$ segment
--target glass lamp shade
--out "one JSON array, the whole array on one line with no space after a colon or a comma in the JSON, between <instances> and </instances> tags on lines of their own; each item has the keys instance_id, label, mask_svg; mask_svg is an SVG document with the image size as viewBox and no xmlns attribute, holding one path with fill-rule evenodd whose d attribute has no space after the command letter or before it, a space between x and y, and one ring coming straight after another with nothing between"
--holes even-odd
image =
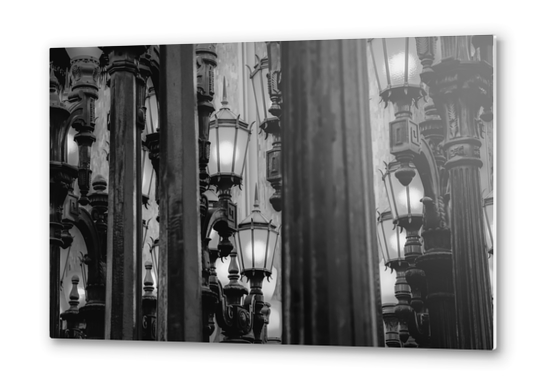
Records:
<instances>
[{"instance_id":1,"label":"glass lamp shade","mask_svg":"<svg viewBox=\"0 0 542 384\"><path fill-rule=\"evenodd\" d=\"M74 166L78 167L79 165L79 151L78 146L74 139L76 132L74 129L69 129L66 139L67 153L67 160L68 164Z\"/></svg>"},{"instance_id":2,"label":"glass lamp shade","mask_svg":"<svg viewBox=\"0 0 542 384\"><path fill-rule=\"evenodd\" d=\"M225 182L225 188L241 184L242 176L245 167L246 155L250 138L251 130L245 122L239 119L239 116L234 115L227 106L227 101L222 101L223 106L210 123L209 135L210 145L209 171L211 184L220 187Z\"/></svg>"},{"instance_id":3,"label":"glass lamp shade","mask_svg":"<svg viewBox=\"0 0 542 384\"><path fill-rule=\"evenodd\" d=\"M483 206L484 212L485 236L487 249L490 254L494 254L493 253L494 244L493 237L495 233L494 229L493 208L493 192L491 192L484 200Z\"/></svg>"},{"instance_id":4,"label":"glass lamp shade","mask_svg":"<svg viewBox=\"0 0 542 384\"><path fill-rule=\"evenodd\" d=\"M409 219L416 216L421 218L423 214L423 204L421 200L424 196L424 191L421 178L417 170L413 164L410 164L410 168L416 173L410 182L406 187L395 177L395 172L401 167L397 161L386 165L386 171L383 175L383 179L387 196L391 209L391 213L394 221L399 221L405 219Z\"/></svg>"},{"instance_id":5,"label":"glass lamp shade","mask_svg":"<svg viewBox=\"0 0 542 384\"><path fill-rule=\"evenodd\" d=\"M391 211L386 211L379 215L377 221L377 234L379 246L385 266L387 266L391 263L405 260L404 252L404 248L406 241L406 231L402 230L399 226L395 225Z\"/></svg>"},{"instance_id":6,"label":"glass lamp shade","mask_svg":"<svg viewBox=\"0 0 542 384\"><path fill-rule=\"evenodd\" d=\"M388 88L407 86L421 86L420 74L421 68L417 55L415 38L379 38L369 40L370 50L380 92Z\"/></svg>"},{"instance_id":7,"label":"glass lamp shade","mask_svg":"<svg viewBox=\"0 0 542 384\"><path fill-rule=\"evenodd\" d=\"M269 70L268 65L268 58L266 57L260 59L258 55L255 55L255 63L253 71L247 66L251 74L249 74L252 86L253 94L256 106L256 110L259 127L267 117L268 109L271 102L268 93L267 85L268 83L268 74Z\"/></svg>"},{"instance_id":8,"label":"glass lamp shade","mask_svg":"<svg viewBox=\"0 0 542 384\"><path fill-rule=\"evenodd\" d=\"M269 277L272 273L272 268L274 260L275 252L277 248L279 236L279 231L272 221L268 221L261 213L259 209L258 203L256 203L252 212L249 216L238 225L238 230L236 234L237 247L240 258L241 269L241 273L245 275L257 271L263 271Z\"/></svg>"},{"instance_id":9,"label":"glass lamp shade","mask_svg":"<svg viewBox=\"0 0 542 384\"><path fill-rule=\"evenodd\" d=\"M159 128L159 114L158 103L156 95L154 86L150 77L147 81L147 91L145 103L146 111L146 134L152 133L156 132Z\"/></svg>"}]
</instances>

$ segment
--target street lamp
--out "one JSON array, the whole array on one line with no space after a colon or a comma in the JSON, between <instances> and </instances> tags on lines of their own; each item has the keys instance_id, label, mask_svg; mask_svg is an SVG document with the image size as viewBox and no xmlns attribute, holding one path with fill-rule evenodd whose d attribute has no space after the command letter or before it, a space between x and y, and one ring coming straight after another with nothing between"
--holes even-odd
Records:
<instances>
[{"instance_id":1,"label":"street lamp","mask_svg":"<svg viewBox=\"0 0 542 384\"><path fill-rule=\"evenodd\" d=\"M445 126L445 132L441 147L446 159L442 167L446 170L450 198L452 203L449 216L451 247L453 251L453 284L456 319L455 327L457 331L458 347L464 349L493 349L493 311L486 242L484 236L483 198L480 188L480 169L483 164L480 154L483 122L492 120L493 84L492 50L493 40L492 36L457 36L455 37L432 37L416 38L419 47L418 52L423 61L426 74L423 80L428 86L430 95ZM434 54L435 41L439 43L441 50L440 58ZM475 55L470 54L473 46Z\"/></svg>"},{"instance_id":2,"label":"street lamp","mask_svg":"<svg viewBox=\"0 0 542 384\"><path fill-rule=\"evenodd\" d=\"M407 269L409 265L405 258L406 233L396 224L391 211L386 211L378 215L377 222L377 233L378 241L384 260L386 266L391 268L396 271L395 296L397 300L396 304L388 303L384 303L383 307L384 319L386 326L387 339L390 339L390 347L396 347L395 336L397 331L402 343L406 343L408 339L409 335L407 322L411 312L410 302L411 300L411 290L405 275Z\"/></svg>"},{"instance_id":3,"label":"street lamp","mask_svg":"<svg viewBox=\"0 0 542 384\"><path fill-rule=\"evenodd\" d=\"M238 251L241 255L241 262L242 274L253 280L257 276L262 278L271 276L273 262L279 236L279 232L274 224L266 219L261 213L259 206L258 192L256 187L254 206L251 214L238 225L237 236L237 240L239 247Z\"/></svg>"},{"instance_id":4,"label":"street lamp","mask_svg":"<svg viewBox=\"0 0 542 384\"><path fill-rule=\"evenodd\" d=\"M210 123L209 133L209 137L211 141L209 166L210 184L214 185L223 193L229 193L229 189L234 186L240 186L242 182L242 176L246 162L246 155L251 132L251 129L246 122L240 120L240 116L233 113L228 106L226 87L226 82L224 77L224 83L222 103L222 108L216 113Z\"/></svg>"},{"instance_id":5,"label":"street lamp","mask_svg":"<svg viewBox=\"0 0 542 384\"><path fill-rule=\"evenodd\" d=\"M236 343L267 343L265 327L269 323L270 305L264 301L262 287L264 278L271 276L274 253L278 239L278 232L275 226L264 218L259 211L257 198L254 210L250 216L237 226L237 206L232 202L230 189L241 185L251 131L251 127L231 111L228 105L225 79L224 78L222 107L213 117L209 125L210 152L209 161L209 183L215 186L218 194L218 202L209 201L208 208L204 220L203 242L204 248L204 261L210 263L204 274L204 327L210 337L214 329L213 320L213 313L224 337L223 342ZM227 277L229 281L223 286L217 275L216 264L218 257L223 258L230 257ZM240 281L240 273L250 279L250 293ZM233 245L229 239L237 231L237 247ZM238 251L241 267L238 262Z\"/></svg>"},{"instance_id":6,"label":"street lamp","mask_svg":"<svg viewBox=\"0 0 542 384\"><path fill-rule=\"evenodd\" d=\"M416 46L413 38L396 38L394 39L371 39L369 43L374 69L376 74L380 97L385 103L385 108L391 101L395 111L395 120L389 123L390 141L390 151L402 165L396 174L401 183L406 186L414 176L414 171L409 165L420 150L420 138L418 125L413 121L411 107L413 105L417 106L417 102L425 95L419 75L419 65L416 59Z\"/></svg>"},{"instance_id":7,"label":"street lamp","mask_svg":"<svg viewBox=\"0 0 542 384\"><path fill-rule=\"evenodd\" d=\"M484 229L480 228L482 207L475 206L482 201L479 187L480 145L480 125L490 114L480 114L481 110L491 111L491 71L486 60L464 61L469 37L441 38L443 61L433 66L434 60L439 51L434 37L412 39L373 39L370 45L374 67L382 100L394 105L396 119L390 123L390 151L398 163L388 165L384 181L394 223L407 230L404 257L409 266L404 275L413 293L409 304L417 315L409 317L409 332L423 342L428 310L431 320L431 345L440 348L476 348L487 349L491 344L490 308L486 280L487 260L478 258L484 238L476 238ZM411 109L425 94L416 75L421 69L415 62L414 47L423 68L419 76L429 87L430 94L436 106L426 105L426 120L419 125L413 121ZM480 55L487 59L491 39L473 39L479 47ZM421 226L426 248L423 253L418 232ZM450 196L447 213L445 194ZM492 202L487 199L483 208L490 207ZM492 220L487 212L486 223ZM491 237L486 242L490 249ZM452 272L452 249L454 253Z\"/></svg>"},{"instance_id":8,"label":"street lamp","mask_svg":"<svg viewBox=\"0 0 542 384\"><path fill-rule=\"evenodd\" d=\"M258 191L256 185L255 194L254 206L250 215L239 224L236 238L240 255L241 267L241 274L247 277L250 282L250 293L244 301L254 308L254 323L253 330L255 343L261 343L265 342L266 334L261 335L265 325L269 323L270 304L265 301L264 293L262 289L264 277L271 278L274 259L279 237L279 231L272 221L268 221L261 213L259 206ZM267 300L272 299L269 296Z\"/></svg>"},{"instance_id":9,"label":"street lamp","mask_svg":"<svg viewBox=\"0 0 542 384\"><path fill-rule=\"evenodd\" d=\"M397 162L393 162L386 165L386 171L383 175L383 179L385 186L386 193L391 209L393 220L398 224L404 227L413 222L420 225L423 214L423 205L421 201L424 195L423 191L423 186L421 178L416 168L412 163L407 166L412 170L413 176L411 182L406 185L402 184L397 175L401 165Z\"/></svg>"}]
</instances>

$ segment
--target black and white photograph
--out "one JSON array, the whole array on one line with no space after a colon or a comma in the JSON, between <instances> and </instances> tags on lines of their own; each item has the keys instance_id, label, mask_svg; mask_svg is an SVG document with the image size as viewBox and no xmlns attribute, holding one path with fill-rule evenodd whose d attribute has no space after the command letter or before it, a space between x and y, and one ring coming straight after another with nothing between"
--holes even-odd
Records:
<instances>
[{"instance_id":1,"label":"black and white photograph","mask_svg":"<svg viewBox=\"0 0 542 384\"><path fill-rule=\"evenodd\" d=\"M497 255L494 206L494 142L496 41L493 34L359 39L78 47L50 48L50 334L52 338L401 348L495 350L496 263Z\"/></svg>"},{"instance_id":2,"label":"black and white photograph","mask_svg":"<svg viewBox=\"0 0 542 384\"><path fill-rule=\"evenodd\" d=\"M538 12L524 2L457 1L315 2L276 0L267 3L244 0L193 2L58 1L10 3L4 7L2 77L3 242L1 327L4 331L2 383L153 383L255 382L260 383L465 383L536 382L538 362L539 270L540 208L537 197L542 187L538 174L542 133L538 126L538 68L542 55L537 43Z\"/></svg>"}]
</instances>

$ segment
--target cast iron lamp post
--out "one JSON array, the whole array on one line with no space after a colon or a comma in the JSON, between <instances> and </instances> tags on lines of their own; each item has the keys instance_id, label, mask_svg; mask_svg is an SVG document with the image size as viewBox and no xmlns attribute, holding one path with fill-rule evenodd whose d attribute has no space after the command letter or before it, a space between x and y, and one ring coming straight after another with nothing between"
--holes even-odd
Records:
<instances>
[{"instance_id":1,"label":"cast iron lamp post","mask_svg":"<svg viewBox=\"0 0 542 384\"><path fill-rule=\"evenodd\" d=\"M444 167L448 176L451 205L450 213L451 245L453 252L453 278L457 319L458 347L462 349L493 349L493 315L489 272L484 233L483 202L480 183L480 168L483 164L480 155L483 121L488 121L492 119L493 87L492 48L493 38L489 36L440 37L441 55L440 61L434 64L437 39L433 37L417 38L419 57L423 59L424 71L423 81L428 85L430 95L444 123L445 130L442 148L445 154L445 162ZM470 47L475 47L472 55Z\"/></svg>"},{"instance_id":2,"label":"cast iron lamp post","mask_svg":"<svg viewBox=\"0 0 542 384\"><path fill-rule=\"evenodd\" d=\"M448 178L444 167L445 159L441 144L444 137L443 123L433 105L428 104L425 108L426 119L418 125L412 119L411 105L416 105L420 98L426 96L416 76L420 69L415 59L414 47L416 48L423 67L421 74L422 78L432 71L428 68L434 49L430 46L424 47L412 38L394 40L393 44L375 39L371 46L373 60L381 97L386 103L393 102L395 109L396 119L390 123L390 151L401 164L395 173L399 182L393 178L389 179L387 190L392 209L395 203L391 203L394 193L392 181L398 186L408 187L413 176L419 174L422 182L417 185L418 194L417 199L423 201L423 211L412 221L406 221L409 227L415 226L419 229L423 225L422 235L425 249L423 253L414 237L409 251L411 264L416 267L409 270L407 279L413 286L413 292L427 290L424 302L413 299L413 305L420 309L424 303L431 319L430 325L431 343L432 348L457 348L457 340L452 277L450 234L444 199ZM382 91L380 80L384 75L388 81L388 87ZM377 51L373 47L376 41L382 50ZM396 47L394 54L387 51L388 47ZM410 72L409 68L416 68L415 72ZM417 331L419 327L413 327L413 331ZM397 74L393 74L395 67Z\"/></svg>"},{"instance_id":3,"label":"cast iron lamp post","mask_svg":"<svg viewBox=\"0 0 542 384\"><path fill-rule=\"evenodd\" d=\"M231 199L231 188L241 185L251 131L250 127L229 109L227 99L226 84L224 79L224 91L221 109L215 114L211 122L209 131L210 145L209 178L210 184L215 186L218 193L218 202L211 202L204 225L207 237L204 246L208 253L210 262L208 284L211 292L215 294L215 300L208 294L205 299L204 314L205 327L209 337L213 330L212 317L216 310L216 319L224 335L224 342L241 343L239 342L266 343L265 326L268 322L270 307L264 300L262 289L263 278L271 276L273 259L278 237L276 227L265 219L259 211L257 198L253 213L237 227L237 208ZM229 283L222 287L216 276L215 264L218 257L222 258L231 256L229 271ZM250 279L250 293L239 281L239 271ZM237 231L237 252L231 252L235 249L229 238ZM209 237L215 230L219 240ZM238 252L241 256L241 270L237 259Z\"/></svg>"},{"instance_id":4,"label":"cast iron lamp post","mask_svg":"<svg viewBox=\"0 0 542 384\"><path fill-rule=\"evenodd\" d=\"M241 256L241 273L249 279L250 283L250 293L244 300L249 303L249 308L253 308L254 316L254 322L253 331L254 343L264 343L266 339L266 335L262 333L265 324L269 324L270 304L264 301L264 297L262 289L263 279L271 277L274 259L279 237L279 231L276 226L266 219L261 213L259 207L258 191L256 186L254 206L252 213L239 224L237 232L237 243L239 247L238 252ZM271 296L266 299L270 300Z\"/></svg>"},{"instance_id":5,"label":"cast iron lamp post","mask_svg":"<svg viewBox=\"0 0 542 384\"><path fill-rule=\"evenodd\" d=\"M401 230L394 222L391 211L387 211L378 215L377 224L377 235L379 244L384 260L386 266L396 271L395 296L398 303L383 303L383 318L386 325L386 344L390 347L401 347L408 339L409 335L407 321L411 311L410 305L411 295L410 287L405 278L405 272L408 266L404 256L404 247L406 240L406 233Z\"/></svg>"},{"instance_id":6,"label":"cast iron lamp post","mask_svg":"<svg viewBox=\"0 0 542 384\"><path fill-rule=\"evenodd\" d=\"M426 324L424 300L426 293L424 271L418 268L416 264L417 260L422 254L422 247L419 232L423 222L423 207L421 200L423 189L421 178L415 167L410 165L414 175L408 185L403 185L396 175L402 168L398 162L387 164L383 179L391 211L392 225L400 227L404 234L397 233L391 246L397 248L396 252L397 258L389 258L389 249L386 241L391 235L382 236L381 244L387 248L384 254L388 256L386 264L397 271L397 279L402 281L403 277L410 287L411 293L407 300L398 297L399 304L396 308L397 315L401 323L408 323L410 333L417 341L420 346L427 343L428 330L423 328ZM389 228L390 225L387 214L380 217L382 232L385 228L389 234L395 230ZM401 235L405 238L401 242ZM407 340L402 340L404 344Z\"/></svg>"},{"instance_id":7,"label":"cast iron lamp post","mask_svg":"<svg viewBox=\"0 0 542 384\"><path fill-rule=\"evenodd\" d=\"M408 185L413 170L409 163L413 163L422 177L424 196L423 232L425 252L417 257L416 265L425 271L428 295L426 300L431 320L431 341L434 348L492 349L492 314L487 261L484 237L482 203L479 170L482 121L490 120L492 113L492 72L490 55L492 38L441 37L442 62L432 65L437 51L436 38L416 38L417 53L423 68L420 76L429 87L429 93L435 104L425 106L426 120L418 126L409 120L411 113L402 115L419 96L412 96L406 81L410 60L405 60L403 93L400 85L390 87L394 56L386 53L386 44L382 42L384 66L388 82L388 91L381 91L382 98L395 104L397 117L405 116L407 121L390 123L390 150L401 164L398 176L403 185ZM373 64L378 75L378 55L373 53ZM408 39L403 52L409 52L414 45ZM476 54L469 54L471 41ZM420 139L418 128L422 134Z\"/></svg>"}]
</instances>

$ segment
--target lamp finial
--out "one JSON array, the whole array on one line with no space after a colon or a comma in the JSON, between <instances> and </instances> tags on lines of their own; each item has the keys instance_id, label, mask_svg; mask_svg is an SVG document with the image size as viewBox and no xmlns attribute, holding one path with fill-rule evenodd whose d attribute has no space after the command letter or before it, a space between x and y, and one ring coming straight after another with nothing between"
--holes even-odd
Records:
<instances>
[{"instance_id":1,"label":"lamp finial","mask_svg":"<svg viewBox=\"0 0 542 384\"><path fill-rule=\"evenodd\" d=\"M226 81L225 76L223 79L223 91L222 102L221 102L224 107L227 106L228 103L227 98Z\"/></svg>"},{"instance_id":2,"label":"lamp finial","mask_svg":"<svg viewBox=\"0 0 542 384\"><path fill-rule=\"evenodd\" d=\"M259 202L258 189L258 185L256 182L255 189L254 206L254 208L259 208Z\"/></svg>"}]
</instances>

